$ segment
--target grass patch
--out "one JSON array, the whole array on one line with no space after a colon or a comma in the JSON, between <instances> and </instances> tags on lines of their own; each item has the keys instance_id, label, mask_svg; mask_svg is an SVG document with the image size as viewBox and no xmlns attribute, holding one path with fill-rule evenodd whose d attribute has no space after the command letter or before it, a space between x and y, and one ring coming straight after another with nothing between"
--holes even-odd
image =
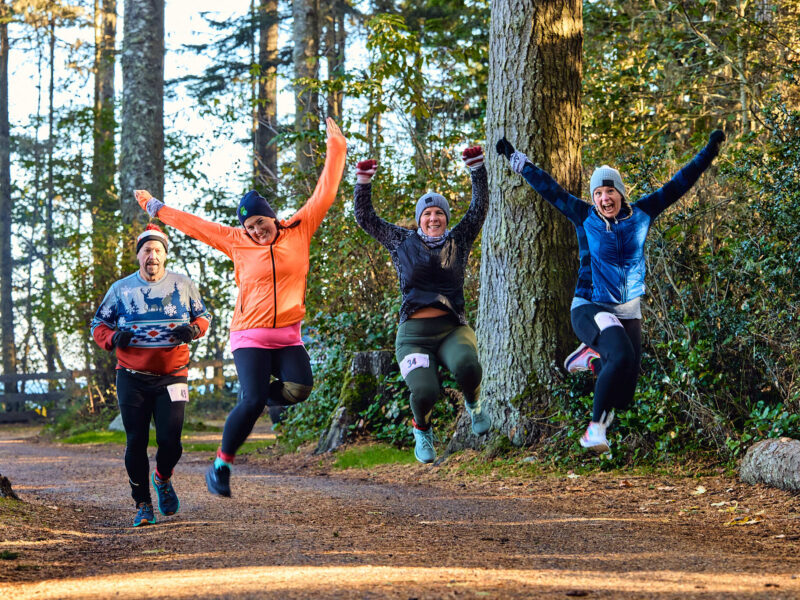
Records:
<instances>
[{"instance_id":1,"label":"grass patch","mask_svg":"<svg viewBox=\"0 0 800 600\"><path fill-rule=\"evenodd\" d=\"M399 449L393 446L382 444L361 446L345 450L337 455L336 461L334 462L333 467L338 469L361 468L368 468L383 464L412 464L416 462L412 451Z\"/></svg>"},{"instance_id":2,"label":"grass patch","mask_svg":"<svg viewBox=\"0 0 800 600\"><path fill-rule=\"evenodd\" d=\"M14 560L18 558L19 557L19 553L7 550L4 550L0 551L0 560Z\"/></svg>"},{"instance_id":3,"label":"grass patch","mask_svg":"<svg viewBox=\"0 0 800 600\"><path fill-rule=\"evenodd\" d=\"M246 441L237 452L237 456L250 453L276 444L276 439L267 439L263 440ZM196 443L183 443L184 451L191 452L215 452L219 446L219 442L200 442Z\"/></svg>"},{"instance_id":4,"label":"grass patch","mask_svg":"<svg viewBox=\"0 0 800 600\"><path fill-rule=\"evenodd\" d=\"M70 444L102 444L106 443L125 444L126 440L125 433L120 431L88 431L72 435L62 440L63 443ZM151 431L150 440L150 445L155 444L155 433Z\"/></svg>"}]
</instances>

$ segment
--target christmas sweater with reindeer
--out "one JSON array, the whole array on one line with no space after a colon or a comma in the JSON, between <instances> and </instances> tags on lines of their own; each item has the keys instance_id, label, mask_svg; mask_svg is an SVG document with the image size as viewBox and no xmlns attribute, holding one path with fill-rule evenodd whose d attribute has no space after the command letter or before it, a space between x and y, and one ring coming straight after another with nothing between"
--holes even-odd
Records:
<instances>
[{"instance_id":1,"label":"christmas sweater with reindeer","mask_svg":"<svg viewBox=\"0 0 800 600\"><path fill-rule=\"evenodd\" d=\"M156 282L145 281L138 272L115 282L110 288L91 323L92 334L99 347L109 351L113 349L112 338L116 330L131 331L134 335L128 347L117 349L117 367L154 374L188 375L189 348L171 333L175 328L182 325L195 324L201 329L198 337L204 335L211 321L211 317L194 283L186 275L167 271L163 278Z\"/></svg>"}]
</instances>

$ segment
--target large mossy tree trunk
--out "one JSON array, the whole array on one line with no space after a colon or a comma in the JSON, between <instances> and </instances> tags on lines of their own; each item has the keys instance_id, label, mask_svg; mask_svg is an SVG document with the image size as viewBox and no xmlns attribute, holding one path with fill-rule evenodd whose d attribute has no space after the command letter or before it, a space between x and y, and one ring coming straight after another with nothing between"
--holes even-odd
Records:
<instances>
[{"instance_id":1,"label":"large mossy tree trunk","mask_svg":"<svg viewBox=\"0 0 800 600\"><path fill-rule=\"evenodd\" d=\"M133 196L134 189L147 189L157 198L163 198L164 188L164 137L163 114L164 64L164 0L124 0L123 46L121 59L123 84L122 97L120 153L120 205L124 224L131 227L142 228L148 217L139 207ZM128 245L124 260L132 260L134 248L132 235L126 235Z\"/></svg>"},{"instance_id":2,"label":"large mossy tree trunk","mask_svg":"<svg viewBox=\"0 0 800 600\"><path fill-rule=\"evenodd\" d=\"M482 235L482 255L477 333L484 372L482 392L493 418L494 427L516 445L530 444L544 432L540 425L553 403L552 385L560 380L558 365L575 341L569 322L569 308L578 267L576 236L570 223L535 193L503 160L489 160L490 207ZM512 1L493 0L490 36L490 68L486 125L487 143L490 147L503 135L572 193L579 195L581 176L581 136L582 6L579 0Z\"/></svg>"}]
</instances>

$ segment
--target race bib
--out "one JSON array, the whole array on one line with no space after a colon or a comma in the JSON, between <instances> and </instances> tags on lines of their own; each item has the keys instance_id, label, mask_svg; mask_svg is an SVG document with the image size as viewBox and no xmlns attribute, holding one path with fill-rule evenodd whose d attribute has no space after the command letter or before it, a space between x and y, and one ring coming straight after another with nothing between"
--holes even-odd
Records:
<instances>
[{"instance_id":1,"label":"race bib","mask_svg":"<svg viewBox=\"0 0 800 600\"><path fill-rule=\"evenodd\" d=\"M172 402L187 402L189 399L188 383L176 383L167 386L167 390L169 394L170 398Z\"/></svg>"},{"instance_id":2,"label":"race bib","mask_svg":"<svg viewBox=\"0 0 800 600\"><path fill-rule=\"evenodd\" d=\"M404 379L412 370L419 368L427 368L430 364L428 355L420 353L412 353L403 358L399 364L401 373Z\"/></svg>"},{"instance_id":3,"label":"race bib","mask_svg":"<svg viewBox=\"0 0 800 600\"><path fill-rule=\"evenodd\" d=\"M598 312L594 317L595 321L601 332L605 329L613 326L617 326L622 327L620 320L614 315L610 313L606 312Z\"/></svg>"}]
</instances>

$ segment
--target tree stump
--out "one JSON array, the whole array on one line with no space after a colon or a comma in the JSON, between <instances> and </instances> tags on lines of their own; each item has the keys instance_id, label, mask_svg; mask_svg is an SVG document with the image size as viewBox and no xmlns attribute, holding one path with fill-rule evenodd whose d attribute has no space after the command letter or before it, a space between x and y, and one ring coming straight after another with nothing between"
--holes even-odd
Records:
<instances>
[{"instance_id":1,"label":"tree stump","mask_svg":"<svg viewBox=\"0 0 800 600\"><path fill-rule=\"evenodd\" d=\"M320 438L315 454L333 451L347 441L350 434L350 426L354 424L357 415L366 408L377 396L386 393L382 382L383 378L397 369L392 351L366 351L354 355L342 386L339 403L332 414L331 422Z\"/></svg>"},{"instance_id":2,"label":"tree stump","mask_svg":"<svg viewBox=\"0 0 800 600\"><path fill-rule=\"evenodd\" d=\"M783 437L759 441L750 447L747 452L740 467L740 477L742 481L752 484L761 483L784 490L793 491L800 490L800 441Z\"/></svg>"},{"instance_id":3,"label":"tree stump","mask_svg":"<svg viewBox=\"0 0 800 600\"><path fill-rule=\"evenodd\" d=\"M13 490L10 481L4 476L0 475L0 497L13 499L19 501L20 499Z\"/></svg>"}]
</instances>

